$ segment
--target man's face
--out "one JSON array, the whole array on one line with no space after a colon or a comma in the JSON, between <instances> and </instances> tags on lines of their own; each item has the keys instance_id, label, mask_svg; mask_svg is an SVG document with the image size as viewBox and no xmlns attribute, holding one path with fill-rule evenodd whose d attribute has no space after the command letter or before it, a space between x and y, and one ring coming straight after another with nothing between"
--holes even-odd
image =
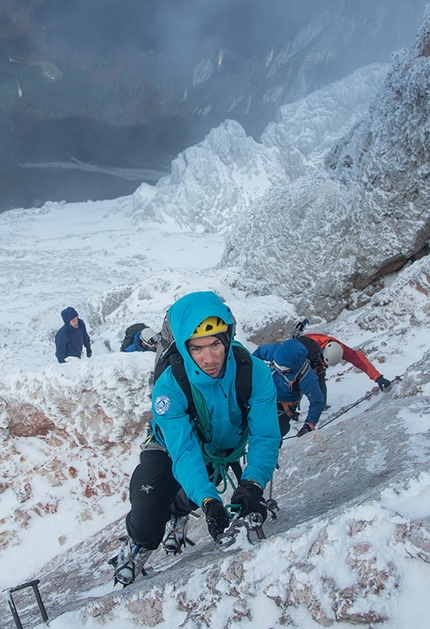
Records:
<instances>
[{"instance_id":1,"label":"man's face","mask_svg":"<svg viewBox=\"0 0 430 629\"><path fill-rule=\"evenodd\" d=\"M78 317L75 317L69 321L70 325L75 328L78 328Z\"/></svg>"},{"instance_id":2,"label":"man's face","mask_svg":"<svg viewBox=\"0 0 430 629\"><path fill-rule=\"evenodd\" d=\"M190 339L187 344L188 352L194 361L202 371L211 377L214 378L218 377L223 367L226 354L226 349L222 342L215 336L210 336L199 339Z\"/></svg>"}]
</instances>

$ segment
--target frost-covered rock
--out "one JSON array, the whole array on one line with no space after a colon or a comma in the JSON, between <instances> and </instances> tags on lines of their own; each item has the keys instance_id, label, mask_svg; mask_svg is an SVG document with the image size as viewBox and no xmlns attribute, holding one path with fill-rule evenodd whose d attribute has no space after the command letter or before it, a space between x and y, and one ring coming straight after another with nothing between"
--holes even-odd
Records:
<instances>
[{"instance_id":1,"label":"frost-covered rock","mask_svg":"<svg viewBox=\"0 0 430 629\"><path fill-rule=\"evenodd\" d=\"M284 179L283 170L274 151L256 142L250 137L246 136L244 129L236 121L228 120L212 131L202 142L185 150L173 161L171 174L158 182L155 191L146 185L141 186L133 195L133 204L136 221L147 218L163 221L167 216L173 218L178 225L200 231L226 231L237 216L243 213L253 199L257 198L273 185L278 184Z\"/></svg>"},{"instance_id":2,"label":"frost-covered rock","mask_svg":"<svg viewBox=\"0 0 430 629\"><path fill-rule=\"evenodd\" d=\"M339 139L367 112L370 101L380 87L387 73L388 65L374 64L360 69L345 78L312 93L299 101L280 107L273 122L269 124L261 137L261 142L268 147L276 147L279 151L280 158L284 165L287 178L293 179L322 166L325 153L333 147L333 142Z\"/></svg>"},{"instance_id":3,"label":"frost-covered rock","mask_svg":"<svg viewBox=\"0 0 430 629\"><path fill-rule=\"evenodd\" d=\"M414 47L395 56L387 79L371 105L369 112L343 140L339 141L326 159L327 171L320 171L297 180L290 185L271 189L249 209L246 221L240 219L228 238L223 264L243 268L242 276L251 278L251 282L242 281L256 291L276 292L299 306L328 318L332 318L351 303L351 290L362 290L375 279L399 268L422 249L430 236L430 166L429 137L430 103L427 92L430 79L429 34L430 12L429 8Z\"/></svg>"},{"instance_id":4,"label":"frost-covered rock","mask_svg":"<svg viewBox=\"0 0 430 629\"><path fill-rule=\"evenodd\" d=\"M344 258L339 256L339 244L348 240L348 233L352 226L348 216L352 197L347 189L324 173L300 178L288 186L274 188L251 207L246 220L240 221L228 239L222 263L243 269L239 285L251 291L267 293L276 292L294 303L299 311L311 313L320 311L326 315L338 307L337 292L345 292L350 286L350 276L359 270L354 254L354 242ZM320 295L323 302L318 309L316 302ZM340 264L334 268L338 259Z\"/></svg>"},{"instance_id":5,"label":"frost-covered rock","mask_svg":"<svg viewBox=\"0 0 430 629\"><path fill-rule=\"evenodd\" d=\"M51 548L59 550L70 533L78 531L82 522L89 522L96 517L110 517L110 510L127 499L128 476L123 462L130 458L130 473L133 468L137 450L145 434L150 404L148 381L154 358L142 353L130 354L119 353L86 361L77 360L61 365L54 365L41 372L11 373L2 377L0 383L0 433L2 452L0 467L2 481L0 485L1 502L0 521L7 524L0 529L0 548L13 555L14 551L9 546L19 543L25 529L45 526L41 523L47 516L54 519L51 525ZM69 509L68 530L62 530L61 519ZM123 459L121 468L114 462L119 458Z\"/></svg>"},{"instance_id":6,"label":"frost-covered rock","mask_svg":"<svg viewBox=\"0 0 430 629\"><path fill-rule=\"evenodd\" d=\"M351 75L292 104L284 106L280 109L274 122L268 126L259 143L248 137L239 123L229 119L211 132L202 142L185 150L173 162L170 176L161 179L155 187L143 183L133 195L134 218L138 223L146 219L165 221L171 218L180 226L193 230L226 233L240 216L245 215L252 202L261 197L272 188L283 184L321 165L323 155L341 135L351 128L364 111L387 72L387 66L375 64L361 69Z\"/></svg>"}]
</instances>

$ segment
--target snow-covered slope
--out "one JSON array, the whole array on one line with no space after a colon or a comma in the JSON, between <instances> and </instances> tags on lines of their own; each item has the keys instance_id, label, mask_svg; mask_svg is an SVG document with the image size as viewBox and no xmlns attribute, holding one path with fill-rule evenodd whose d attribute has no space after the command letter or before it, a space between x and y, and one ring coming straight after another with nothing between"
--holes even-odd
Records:
<instances>
[{"instance_id":1,"label":"snow-covered slope","mask_svg":"<svg viewBox=\"0 0 430 629\"><path fill-rule=\"evenodd\" d=\"M187 550L180 564L169 569L161 550L154 558L154 566L164 574L127 590L113 590L107 560L116 550L118 536L124 533L124 515L128 508L127 483L136 462L150 405L148 383L153 356L118 353L119 337L113 352L101 348L100 337L114 340L119 327L148 313L162 313L161 306L193 289L214 288L231 306L238 320L241 341L272 317L289 322L296 316L285 301L270 297L244 300L241 291L229 288L228 276L213 269L192 272L168 271L139 282L111 313L105 307L110 291L92 299L87 311L97 323L93 333L97 349L93 358L39 369L10 369L0 377L2 433L2 566L1 587L12 586L33 576L41 579L41 590L51 618L69 609L69 614L50 623L52 627L93 626L145 620L148 625L192 627L197 618L209 617L220 626L235 626L237 609L245 609L249 622L260 622L261 609L271 622L262 627L280 626L286 617L308 629L341 621L347 628L361 618L363 622L386 618L385 628L398 629L397 620L413 607L422 610L422 588L409 592L417 574L425 576L428 539L426 501L429 479L419 471L428 467L428 418L429 375L428 301L430 290L429 257L409 265L364 307L342 315L329 329L351 345L363 344L367 355L387 377L404 376L393 391L377 395L309 438L286 442L281 453L281 468L275 479L274 494L282 508L278 520L265 526L269 540L256 549L243 544L226 557L215 554L203 521L193 521L191 536L198 546ZM342 365L329 372L329 400L333 411L363 395L373 385L364 374ZM3 627L11 627L7 608L2 608ZM397 609L390 609L390 599L400 592ZM281 559L274 565L272 558L278 552Z\"/></svg>"},{"instance_id":2,"label":"snow-covered slope","mask_svg":"<svg viewBox=\"0 0 430 629\"><path fill-rule=\"evenodd\" d=\"M401 374L402 380L385 393L379 393L319 431L299 440L286 440L280 452L280 467L274 478L273 495L279 504L278 520L265 523L266 541L255 547L242 539L226 552L215 551L202 518L192 521L189 536L198 544L176 560L169 560L158 550L150 564L161 572L126 589L114 588L106 560L116 551L118 535L123 534L128 477L138 456L139 411L150 407L146 383L152 363L148 356L109 355L49 368L39 375L3 384L2 391L12 401L3 414L9 417L9 432L2 443L7 456L3 469L10 485L3 493L2 505L16 503L7 519L14 535L3 539L2 563L9 568L2 576L5 586L31 576L41 578L41 590L53 628L143 625L156 627L241 626L281 627L288 624L312 629L323 626L370 626L376 622L387 629L399 629L410 615L417 629L425 629L427 619L426 584L429 577L430 512L428 467L430 455L428 402L430 398L430 340L427 334L430 277L427 257L411 266L378 295L378 300L338 320L332 330L349 342L367 337L366 353L390 379ZM372 385L365 375L343 365L329 371L329 399L333 410L359 396ZM28 427L34 427L36 418L27 412L36 406L52 421L40 434L17 433L16 411L20 403L25 405ZM26 598L31 614L21 602L25 620L38 618L37 608ZM5 606L0 612L4 629L13 627ZM331 421L326 413L320 423Z\"/></svg>"}]
</instances>

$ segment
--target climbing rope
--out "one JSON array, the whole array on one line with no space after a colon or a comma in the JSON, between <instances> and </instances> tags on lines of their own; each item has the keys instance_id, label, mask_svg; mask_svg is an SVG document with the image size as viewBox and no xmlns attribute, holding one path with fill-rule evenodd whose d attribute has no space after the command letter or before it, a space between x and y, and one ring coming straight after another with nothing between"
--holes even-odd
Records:
<instances>
[{"instance_id":1,"label":"climbing rope","mask_svg":"<svg viewBox=\"0 0 430 629\"><path fill-rule=\"evenodd\" d=\"M207 437L205 440L200 439L199 431L195 431L195 436L200 446L205 464L211 464L214 471L214 480L218 485L222 483L221 488L217 487L217 492L220 494L226 493L229 485L235 490L236 486L228 471L230 464L235 462L245 455L249 432L248 427L245 429L238 444L231 452L227 453L220 448L214 441L210 433L210 415L204 397L196 387L192 387L192 394L198 417L198 426Z\"/></svg>"},{"instance_id":2,"label":"climbing rope","mask_svg":"<svg viewBox=\"0 0 430 629\"><path fill-rule=\"evenodd\" d=\"M374 387L372 390L354 402L342 407L330 417L327 421L320 425L317 425L316 430L320 430L331 423L350 410L364 401L368 399L380 391L379 387ZM390 385L397 381L401 381L404 374L401 376L396 376L390 383ZM285 437L284 436L283 441L289 439L296 438L296 434L291 436Z\"/></svg>"}]
</instances>

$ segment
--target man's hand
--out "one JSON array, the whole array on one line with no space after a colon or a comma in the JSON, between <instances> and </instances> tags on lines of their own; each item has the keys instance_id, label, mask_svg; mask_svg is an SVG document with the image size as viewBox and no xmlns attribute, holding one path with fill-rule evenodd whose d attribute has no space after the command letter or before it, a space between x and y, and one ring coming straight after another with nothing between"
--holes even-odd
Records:
<instances>
[{"instance_id":1,"label":"man's hand","mask_svg":"<svg viewBox=\"0 0 430 629\"><path fill-rule=\"evenodd\" d=\"M225 529L229 526L229 517L222 502L216 499L211 499L204 501L203 509L205 513L208 531L215 541L219 535L223 533Z\"/></svg>"},{"instance_id":2,"label":"man's hand","mask_svg":"<svg viewBox=\"0 0 430 629\"><path fill-rule=\"evenodd\" d=\"M89 359L92 355L92 351L90 348L86 350L86 354Z\"/></svg>"},{"instance_id":3,"label":"man's hand","mask_svg":"<svg viewBox=\"0 0 430 629\"><path fill-rule=\"evenodd\" d=\"M266 502L263 496L263 490L259 484L251 480L244 480L239 483L238 487L234 492L231 498L232 505L240 505L240 515L243 516L253 513L258 513L262 515L264 522L267 517L267 511ZM232 507L232 511L235 511L234 507Z\"/></svg>"}]
</instances>

